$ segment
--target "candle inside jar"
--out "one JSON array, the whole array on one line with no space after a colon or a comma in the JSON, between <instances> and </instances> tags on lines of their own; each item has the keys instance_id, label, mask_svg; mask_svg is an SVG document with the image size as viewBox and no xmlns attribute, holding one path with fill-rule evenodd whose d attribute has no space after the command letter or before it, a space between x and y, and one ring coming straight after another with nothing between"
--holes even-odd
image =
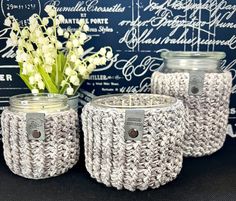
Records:
<instances>
[{"instance_id":1,"label":"candle inside jar","mask_svg":"<svg viewBox=\"0 0 236 201\"><path fill-rule=\"evenodd\" d=\"M40 94L36 95L30 94L27 94L23 95L13 96L10 100L11 110L20 112L31 113L49 113L66 110L69 107L67 103L67 97L62 95L56 94Z\"/></svg>"}]
</instances>

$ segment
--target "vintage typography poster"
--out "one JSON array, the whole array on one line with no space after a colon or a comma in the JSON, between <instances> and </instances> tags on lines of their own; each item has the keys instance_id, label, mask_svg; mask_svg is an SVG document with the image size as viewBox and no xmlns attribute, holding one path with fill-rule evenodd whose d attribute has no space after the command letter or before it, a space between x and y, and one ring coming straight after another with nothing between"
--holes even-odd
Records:
<instances>
[{"instance_id":1,"label":"vintage typography poster","mask_svg":"<svg viewBox=\"0 0 236 201\"><path fill-rule=\"evenodd\" d=\"M172 50L189 51L224 51L228 55L222 64L222 68L231 71L235 80L236 56L236 4L235 0L131 0L123 1L111 0L107 1L103 0L72 0L68 1L56 0L0 0L1 5L0 16L0 110L7 106L9 96L16 94L29 92L26 87L17 74L18 72L18 66L15 60L14 47L10 47L7 41L9 34L9 30L3 25L5 17L9 15L14 15L23 26L29 22L27 20L34 12L45 16L44 7L50 4L56 6L58 12L65 16L63 27L72 29L76 27L77 23L80 18L85 18L90 28L89 34L90 38L86 44L87 48L87 53L99 50L102 47L107 45L112 47L114 51L114 56L111 62L106 66L98 68L83 85L80 91L80 102L82 106L93 97L101 94L142 92L146 93L150 92L150 77L153 72L161 69L163 65L163 61L160 57L160 52ZM236 108L235 96L236 88L234 83L232 93L228 132L232 137L236 132Z\"/></svg>"}]
</instances>

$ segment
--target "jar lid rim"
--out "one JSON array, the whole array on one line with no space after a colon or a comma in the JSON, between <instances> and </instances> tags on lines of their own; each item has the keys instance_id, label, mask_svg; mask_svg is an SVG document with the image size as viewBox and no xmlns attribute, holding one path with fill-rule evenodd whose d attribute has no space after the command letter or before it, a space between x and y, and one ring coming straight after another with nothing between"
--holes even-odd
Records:
<instances>
[{"instance_id":1,"label":"jar lid rim","mask_svg":"<svg viewBox=\"0 0 236 201\"><path fill-rule=\"evenodd\" d=\"M98 97L93 98L91 102L90 102L92 105L106 108L123 109L138 109L163 108L169 107L177 102L178 99L174 97L165 95L140 93L122 93L118 94L114 94L97 96ZM107 98L116 97L128 97L133 95L141 96L143 95L153 97L153 96L165 99L167 99L170 101L167 103L162 103L150 105L136 105L132 106L128 105L116 105L102 104L97 101L102 100L107 100Z\"/></svg>"},{"instance_id":2,"label":"jar lid rim","mask_svg":"<svg viewBox=\"0 0 236 201\"><path fill-rule=\"evenodd\" d=\"M41 93L37 94L28 93L26 94L21 94L10 97L10 105L30 105L36 103L40 104L42 105L47 104L47 105L53 102L53 103L57 103L66 102L67 104L68 99L66 95L58 94L45 93Z\"/></svg>"},{"instance_id":3,"label":"jar lid rim","mask_svg":"<svg viewBox=\"0 0 236 201\"><path fill-rule=\"evenodd\" d=\"M216 52L197 51L196 51L171 51L167 52L163 52L161 53L161 57L164 59L199 59L210 59L221 60L225 58L226 56L225 52L216 51Z\"/></svg>"}]
</instances>

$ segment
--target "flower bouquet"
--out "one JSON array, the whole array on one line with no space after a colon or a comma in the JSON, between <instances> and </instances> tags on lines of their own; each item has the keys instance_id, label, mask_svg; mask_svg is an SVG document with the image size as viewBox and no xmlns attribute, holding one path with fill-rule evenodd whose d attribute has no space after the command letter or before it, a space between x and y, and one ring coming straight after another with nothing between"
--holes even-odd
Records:
<instances>
[{"instance_id":1,"label":"flower bouquet","mask_svg":"<svg viewBox=\"0 0 236 201\"><path fill-rule=\"evenodd\" d=\"M11 27L10 42L13 46L17 46L16 57L16 61L19 63L20 71L19 75L32 93L40 93L44 92L64 94L71 96L75 94L81 85L95 69L98 65L105 65L107 61L111 60L113 56L112 49L108 47L101 48L98 52L86 56L83 46L88 39L86 32L89 32L89 28L84 19L79 19L79 28L74 31L67 29L68 30L63 30L60 25L64 20L64 15L58 15L55 6L48 5L44 8L49 17L42 17L34 13L29 19L29 25L22 28L13 16L6 17L4 25Z\"/></svg>"}]
</instances>

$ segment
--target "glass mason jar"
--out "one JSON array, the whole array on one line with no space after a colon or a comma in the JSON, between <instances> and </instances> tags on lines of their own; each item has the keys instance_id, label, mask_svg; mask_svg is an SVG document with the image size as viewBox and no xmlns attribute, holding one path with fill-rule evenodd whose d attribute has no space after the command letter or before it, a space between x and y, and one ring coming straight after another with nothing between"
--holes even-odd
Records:
<instances>
[{"instance_id":1,"label":"glass mason jar","mask_svg":"<svg viewBox=\"0 0 236 201\"><path fill-rule=\"evenodd\" d=\"M211 154L220 149L223 145L225 140L226 134L229 111L229 103L232 85L232 77L230 72L224 71L220 68L221 64L221 60L225 58L225 53L221 52L165 52L161 55L164 60L164 66L161 71L153 73L151 81L151 88L153 93L168 95L176 97L184 101L185 107L189 114L186 132L183 143L184 153L185 156L193 156L197 157Z\"/></svg>"},{"instance_id":2,"label":"glass mason jar","mask_svg":"<svg viewBox=\"0 0 236 201\"><path fill-rule=\"evenodd\" d=\"M94 99L83 108L82 117L85 147L85 161L86 167L91 176L99 182L103 183L107 186L112 186L118 189L124 188L133 191L137 189L142 190L149 188L157 188L175 179L181 170L183 157L182 142L184 131L184 118L185 114L183 102L175 98L167 96L152 94L118 94L116 95L101 96Z\"/></svg>"},{"instance_id":3,"label":"glass mason jar","mask_svg":"<svg viewBox=\"0 0 236 201\"><path fill-rule=\"evenodd\" d=\"M10 107L4 110L1 117L2 125L2 134L3 140L4 156L6 163L13 173L31 179L40 179L57 176L65 172L71 168L77 163L79 156L79 136L78 136L76 124L78 120L77 112L69 107L67 101L68 101L66 96L57 94L40 94L36 95L30 94L24 94L11 97L10 100Z\"/></svg>"}]
</instances>

